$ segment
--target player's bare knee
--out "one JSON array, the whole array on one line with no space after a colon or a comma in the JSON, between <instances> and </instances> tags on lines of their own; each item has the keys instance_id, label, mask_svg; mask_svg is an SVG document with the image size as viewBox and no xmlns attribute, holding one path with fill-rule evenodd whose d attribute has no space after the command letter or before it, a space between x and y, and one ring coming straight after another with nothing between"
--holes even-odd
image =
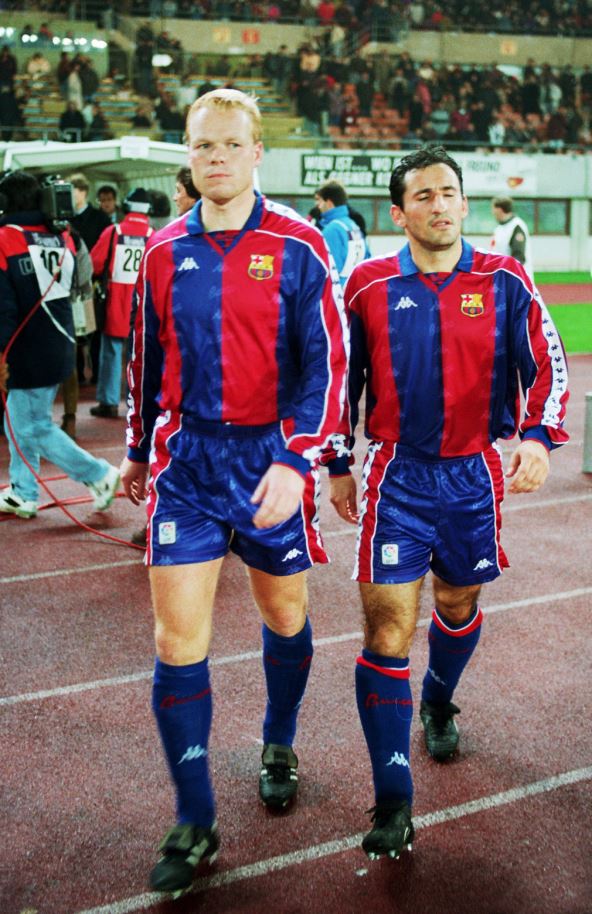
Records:
<instances>
[{"instance_id":1,"label":"player's bare knee","mask_svg":"<svg viewBox=\"0 0 592 914\"><path fill-rule=\"evenodd\" d=\"M454 587L434 578L434 590L435 604L438 611L448 621L456 625L461 624L469 619L473 614L478 604L480 586L460 587Z\"/></svg>"},{"instance_id":2,"label":"player's bare knee","mask_svg":"<svg viewBox=\"0 0 592 914\"><path fill-rule=\"evenodd\" d=\"M366 648L382 656L399 657L407 657L412 643L416 627L415 620L406 616L400 617L391 616L387 618L382 614L366 612L366 618L364 628L364 642Z\"/></svg>"},{"instance_id":3,"label":"player's bare knee","mask_svg":"<svg viewBox=\"0 0 592 914\"><path fill-rule=\"evenodd\" d=\"M199 662L204 659L208 652L208 639L199 633L168 627L157 623L154 635L156 653L160 660L171 665L178 666Z\"/></svg>"}]
</instances>

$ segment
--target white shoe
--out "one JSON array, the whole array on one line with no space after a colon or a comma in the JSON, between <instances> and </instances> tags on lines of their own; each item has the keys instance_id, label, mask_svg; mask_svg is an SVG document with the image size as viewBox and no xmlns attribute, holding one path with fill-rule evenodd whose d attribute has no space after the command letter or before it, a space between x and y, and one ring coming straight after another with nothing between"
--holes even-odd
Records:
<instances>
[{"instance_id":1,"label":"white shoe","mask_svg":"<svg viewBox=\"0 0 592 914\"><path fill-rule=\"evenodd\" d=\"M37 515L38 505L35 501L25 501L9 487L0 493L0 512L5 513L11 513L23 518L32 518Z\"/></svg>"},{"instance_id":2,"label":"white shoe","mask_svg":"<svg viewBox=\"0 0 592 914\"><path fill-rule=\"evenodd\" d=\"M115 466L110 466L104 477L95 483L88 483L87 485L93 496L93 505L95 510L100 511L106 510L111 504L117 492L120 482L119 470Z\"/></svg>"}]
</instances>

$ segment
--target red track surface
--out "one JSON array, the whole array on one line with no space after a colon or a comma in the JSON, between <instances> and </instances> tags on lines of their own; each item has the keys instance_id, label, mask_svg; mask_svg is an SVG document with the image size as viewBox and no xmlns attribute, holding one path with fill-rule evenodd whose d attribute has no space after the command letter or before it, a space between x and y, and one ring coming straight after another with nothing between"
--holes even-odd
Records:
<instances>
[{"instance_id":1,"label":"red track surface","mask_svg":"<svg viewBox=\"0 0 592 914\"><path fill-rule=\"evenodd\" d=\"M588 914L592 911L591 841L592 735L589 727L592 479L581 474L585 390L591 389L592 357L572 357L571 443L552 456L552 474L540 494L506 499L503 540L513 567L483 592L486 616L481 643L455 697L461 707L461 753L448 764L438 765L427 758L416 721L412 733L417 835L413 851L397 861L368 862L358 846L372 801L370 769L355 707L353 668L360 641L359 599L350 575L353 533L323 504L324 529L333 564L311 572L311 613L317 645L296 744L302 768L298 805L285 816L270 816L256 800L264 687L259 658L260 628L238 560L227 559L217 600L216 631L211 655L215 710L211 755L223 845L216 868L204 874L192 895L175 903L157 900L146 887L157 843L174 817L172 795L149 707L153 653L147 579L139 553L110 545L78 529L54 507L30 522L12 518L0 523L0 568L3 661L0 666L1 810L0 911L4 914L120 914L124 912L289 914ZM122 455L123 421L91 419L84 401L79 412L80 444L116 463ZM71 509L79 517L125 538L141 523L141 514L121 497L105 520L80 503ZM419 631L412 652L412 684L417 697L425 665L430 596L425 588ZM67 480L52 485L63 498L84 494L83 488ZM7 481L7 445L0 439L0 484Z\"/></svg>"},{"instance_id":2,"label":"red track surface","mask_svg":"<svg viewBox=\"0 0 592 914\"><path fill-rule=\"evenodd\" d=\"M540 294L547 305L584 303L592 301L592 281L584 283L574 283L540 284L538 287Z\"/></svg>"}]
</instances>

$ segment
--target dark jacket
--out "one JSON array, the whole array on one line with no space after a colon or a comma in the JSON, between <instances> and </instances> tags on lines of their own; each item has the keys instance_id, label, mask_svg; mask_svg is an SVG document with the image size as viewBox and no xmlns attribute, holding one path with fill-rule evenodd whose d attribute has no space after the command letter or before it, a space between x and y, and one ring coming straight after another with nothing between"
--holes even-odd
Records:
<instances>
[{"instance_id":1,"label":"dark jacket","mask_svg":"<svg viewBox=\"0 0 592 914\"><path fill-rule=\"evenodd\" d=\"M70 220L73 226L79 233L83 239L89 251L94 247L98 239L105 228L111 225L111 221L107 215L101 210L89 204L81 213L76 215Z\"/></svg>"},{"instance_id":2,"label":"dark jacket","mask_svg":"<svg viewBox=\"0 0 592 914\"><path fill-rule=\"evenodd\" d=\"M17 337L10 349L7 359L10 371L8 386L13 389L29 389L53 386L70 376L74 368L74 331L70 292L73 277L75 247L71 237L54 233L48 228L40 211L11 213L0 219L0 351L4 351L14 332L33 309L50 284L51 276L64 250L64 240L67 248L66 255L56 281L49 290L43 307L39 306Z\"/></svg>"}]
</instances>

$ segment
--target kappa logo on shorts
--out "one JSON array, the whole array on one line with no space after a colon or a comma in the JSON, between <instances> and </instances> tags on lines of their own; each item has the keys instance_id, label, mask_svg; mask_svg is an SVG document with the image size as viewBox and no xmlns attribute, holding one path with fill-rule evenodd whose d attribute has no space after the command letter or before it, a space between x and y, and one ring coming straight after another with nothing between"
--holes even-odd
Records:
<instances>
[{"instance_id":1,"label":"kappa logo on shorts","mask_svg":"<svg viewBox=\"0 0 592 914\"><path fill-rule=\"evenodd\" d=\"M383 544L381 548L381 560L383 565L395 565L399 563L398 548L398 544Z\"/></svg>"},{"instance_id":2,"label":"kappa logo on shorts","mask_svg":"<svg viewBox=\"0 0 592 914\"><path fill-rule=\"evenodd\" d=\"M299 549L295 548L289 550L282 560L282 562L290 561L294 559L303 554Z\"/></svg>"},{"instance_id":3,"label":"kappa logo on shorts","mask_svg":"<svg viewBox=\"0 0 592 914\"><path fill-rule=\"evenodd\" d=\"M482 559L478 561L473 570L476 571L484 570L489 567L492 567L494 563L486 558L482 558Z\"/></svg>"},{"instance_id":4,"label":"kappa logo on shorts","mask_svg":"<svg viewBox=\"0 0 592 914\"><path fill-rule=\"evenodd\" d=\"M158 532L158 540L160 545L165 545L174 544L176 541L176 522L172 521L159 523Z\"/></svg>"}]
</instances>

